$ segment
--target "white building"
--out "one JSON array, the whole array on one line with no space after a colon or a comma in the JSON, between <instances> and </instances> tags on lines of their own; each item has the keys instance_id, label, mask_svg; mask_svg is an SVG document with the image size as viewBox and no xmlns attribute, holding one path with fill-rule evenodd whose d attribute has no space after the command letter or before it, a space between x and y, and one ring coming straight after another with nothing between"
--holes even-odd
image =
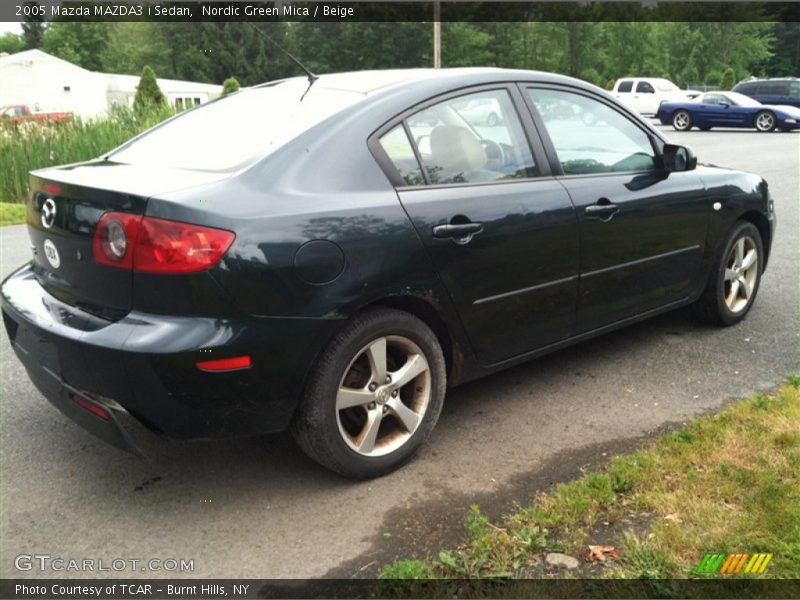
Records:
<instances>
[{"instance_id":1,"label":"white building","mask_svg":"<svg viewBox=\"0 0 800 600\"><path fill-rule=\"evenodd\" d=\"M0 57L0 106L12 104L26 104L35 112L70 112L83 118L103 117L115 106L123 105L132 106L140 76L99 73L87 70L67 61L35 49ZM176 80L157 79L159 87L171 105L183 108L206 102L220 96L223 86Z\"/></svg>"}]
</instances>

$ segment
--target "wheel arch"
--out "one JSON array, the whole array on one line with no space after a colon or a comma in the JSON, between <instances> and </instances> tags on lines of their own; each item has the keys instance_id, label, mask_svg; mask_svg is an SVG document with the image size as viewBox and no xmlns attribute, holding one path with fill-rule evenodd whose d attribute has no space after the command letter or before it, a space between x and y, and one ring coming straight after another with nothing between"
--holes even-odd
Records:
<instances>
[{"instance_id":1,"label":"wheel arch","mask_svg":"<svg viewBox=\"0 0 800 600\"><path fill-rule=\"evenodd\" d=\"M761 236L764 255L763 266L766 268L769 256L771 245L771 228L768 220L762 213L752 210L742 214L739 218L739 220L752 223L758 230Z\"/></svg>"}]
</instances>

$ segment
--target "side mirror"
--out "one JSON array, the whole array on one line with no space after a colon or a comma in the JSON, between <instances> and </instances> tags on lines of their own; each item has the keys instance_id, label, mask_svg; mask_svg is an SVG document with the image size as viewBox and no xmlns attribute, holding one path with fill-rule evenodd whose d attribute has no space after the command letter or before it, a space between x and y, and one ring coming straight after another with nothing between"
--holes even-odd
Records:
<instances>
[{"instance_id":1,"label":"side mirror","mask_svg":"<svg viewBox=\"0 0 800 600\"><path fill-rule=\"evenodd\" d=\"M726 109L728 109L730 106L731 105L725 102L720 102L720 106L721 106Z\"/></svg>"},{"instance_id":2,"label":"side mirror","mask_svg":"<svg viewBox=\"0 0 800 600\"><path fill-rule=\"evenodd\" d=\"M664 168L666 172L677 172L695 170L697 163L697 158L693 150L689 147L670 144L666 144L663 149L662 159Z\"/></svg>"}]
</instances>

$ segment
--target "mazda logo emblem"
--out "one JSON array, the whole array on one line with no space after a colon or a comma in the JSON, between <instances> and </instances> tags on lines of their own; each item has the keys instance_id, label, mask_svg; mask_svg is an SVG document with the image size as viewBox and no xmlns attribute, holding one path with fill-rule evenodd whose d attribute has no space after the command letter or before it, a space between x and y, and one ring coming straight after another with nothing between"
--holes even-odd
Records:
<instances>
[{"instance_id":1,"label":"mazda logo emblem","mask_svg":"<svg viewBox=\"0 0 800 600\"><path fill-rule=\"evenodd\" d=\"M56 214L56 206L55 201L51 198L47 198L44 203L42 207L41 215L41 219L42 225L46 228L51 228L54 223L55 218Z\"/></svg>"}]
</instances>

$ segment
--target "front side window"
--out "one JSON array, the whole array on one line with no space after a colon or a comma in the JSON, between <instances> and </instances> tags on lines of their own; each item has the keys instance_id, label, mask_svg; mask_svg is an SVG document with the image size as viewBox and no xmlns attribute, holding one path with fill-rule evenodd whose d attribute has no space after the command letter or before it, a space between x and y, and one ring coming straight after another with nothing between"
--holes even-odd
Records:
<instances>
[{"instance_id":1,"label":"front side window","mask_svg":"<svg viewBox=\"0 0 800 600\"><path fill-rule=\"evenodd\" d=\"M647 171L655 168L656 160L650 137L633 122L615 110L599 101L577 93L546 89L528 89L527 92L543 120L565 174L584 174Z\"/></svg>"},{"instance_id":2,"label":"front side window","mask_svg":"<svg viewBox=\"0 0 800 600\"><path fill-rule=\"evenodd\" d=\"M431 106L408 118L407 123L423 164L429 183L441 184L486 182L531 177L537 175L532 153L510 96L506 90L490 90L453 98Z\"/></svg>"},{"instance_id":3,"label":"front side window","mask_svg":"<svg viewBox=\"0 0 800 600\"><path fill-rule=\"evenodd\" d=\"M724 96L719 94L706 94L703 98L702 103L707 104L720 105L725 104L729 105L733 102Z\"/></svg>"},{"instance_id":4,"label":"front side window","mask_svg":"<svg viewBox=\"0 0 800 600\"><path fill-rule=\"evenodd\" d=\"M636 92L641 93L655 93L655 89L653 87L650 83L645 81L642 81L637 84Z\"/></svg>"}]
</instances>

